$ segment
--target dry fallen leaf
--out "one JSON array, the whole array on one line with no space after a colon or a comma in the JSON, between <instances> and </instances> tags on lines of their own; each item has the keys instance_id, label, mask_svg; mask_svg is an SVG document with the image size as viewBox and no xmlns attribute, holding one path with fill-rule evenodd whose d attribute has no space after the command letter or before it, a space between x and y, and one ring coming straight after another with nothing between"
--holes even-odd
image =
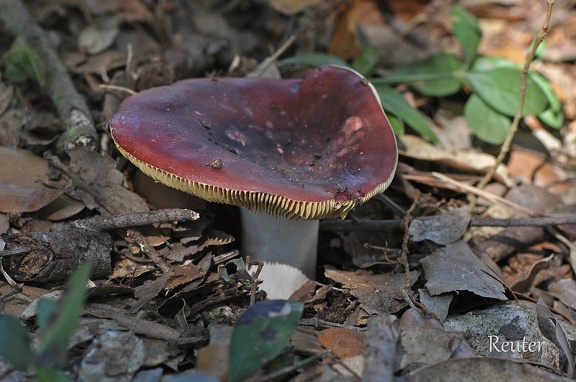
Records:
<instances>
[{"instance_id":1,"label":"dry fallen leaf","mask_svg":"<svg viewBox=\"0 0 576 382\"><path fill-rule=\"evenodd\" d=\"M398 139L403 143L404 149L398 150L401 155L415 159L429 161L447 165L463 171L486 173L495 163L495 157L489 154L467 150L448 150L439 148L419 137L410 135L403 135ZM495 176L498 180L509 186L513 186L514 183L508 174L508 170L504 165L500 165L497 170Z\"/></svg>"},{"instance_id":2,"label":"dry fallen leaf","mask_svg":"<svg viewBox=\"0 0 576 382\"><path fill-rule=\"evenodd\" d=\"M395 313L407 305L402 290L406 283L406 276L404 273L366 274L359 274L331 269L326 269L325 274L328 278L343 284L343 288L349 288L352 295L358 298L363 309L369 314L386 314ZM415 283L419 275L417 271L411 271L411 284Z\"/></svg>"},{"instance_id":3,"label":"dry fallen leaf","mask_svg":"<svg viewBox=\"0 0 576 382\"><path fill-rule=\"evenodd\" d=\"M317 334L319 340L323 347L329 350L335 356L339 358L345 358L363 355L364 351L364 334L356 330L344 328L330 328L324 330Z\"/></svg>"},{"instance_id":4,"label":"dry fallen leaf","mask_svg":"<svg viewBox=\"0 0 576 382\"><path fill-rule=\"evenodd\" d=\"M438 250L421 260L425 275L427 281L425 285L430 294L433 296L448 292L463 291L469 291L479 296L501 300L506 300L505 291L502 281L498 281L498 276L477 257L466 243L461 240Z\"/></svg>"},{"instance_id":5,"label":"dry fallen leaf","mask_svg":"<svg viewBox=\"0 0 576 382\"><path fill-rule=\"evenodd\" d=\"M412 221L409 228L409 232L412 236L412 240L418 242L426 239L438 244L445 245L452 243L460 239L466 230L471 219L469 212L464 208L458 208L449 211L439 216L416 218Z\"/></svg>"},{"instance_id":6,"label":"dry fallen leaf","mask_svg":"<svg viewBox=\"0 0 576 382\"><path fill-rule=\"evenodd\" d=\"M448 332L439 329L419 327L421 328L402 328L400 337L402 346L404 350L400 367L404 369L411 364L424 365L432 365L450 359L454 352L464 340L462 335L458 333Z\"/></svg>"},{"instance_id":7,"label":"dry fallen leaf","mask_svg":"<svg viewBox=\"0 0 576 382\"><path fill-rule=\"evenodd\" d=\"M134 212L141 212L148 211L149 208L141 197L122 186L123 176L116 168L115 162L110 158L89 150L76 149L66 151L70 157L70 163L66 170L73 180L83 201L91 208L96 208L103 207L105 211L112 215Z\"/></svg>"},{"instance_id":8,"label":"dry fallen leaf","mask_svg":"<svg viewBox=\"0 0 576 382\"><path fill-rule=\"evenodd\" d=\"M26 150L8 148L0 146L0 179L0 212L14 212L18 213L27 212L34 212L50 204L60 197L65 192L60 190L46 187L43 183L49 180L50 171L46 160L37 156Z\"/></svg>"}]
</instances>

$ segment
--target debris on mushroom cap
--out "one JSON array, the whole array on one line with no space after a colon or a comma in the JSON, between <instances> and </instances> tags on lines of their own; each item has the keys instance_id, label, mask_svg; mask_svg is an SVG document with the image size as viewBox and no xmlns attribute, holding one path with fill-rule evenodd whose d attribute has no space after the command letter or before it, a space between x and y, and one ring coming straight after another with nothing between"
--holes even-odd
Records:
<instances>
[{"instance_id":1,"label":"debris on mushroom cap","mask_svg":"<svg viewBox=\"0 0 576 382\"><path fill-rule=\"evenodd\" d=\"M356 72L339 66L326 66L314 70L302 79L232 78L182 80L171 85L147 90L126 99L110 122L111 134L120 152L144 172L158 181L210 201L242 206L254 211L287 218L316 219L339 216L343 218L351 209L386 189L393 178L397 163L397 150L395 137L372 85Z\"/></svg>"}]
</instances>

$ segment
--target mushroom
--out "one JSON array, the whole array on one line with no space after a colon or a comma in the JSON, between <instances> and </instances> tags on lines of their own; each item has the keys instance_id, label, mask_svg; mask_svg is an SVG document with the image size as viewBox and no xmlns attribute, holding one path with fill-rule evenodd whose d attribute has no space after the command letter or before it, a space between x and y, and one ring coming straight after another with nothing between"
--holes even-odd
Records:
<instances>
[{"instance_id":1,"label":"mushroom","mask_svg":"<svg viewBox=\"0 0 576 382\"><path fill-rule=\"evenodd\" d=\"M265 264L259 279L269 298L287 298L307 280L315 277L319 219L333 217L344 218L350 210L386 189L394 176L397 163L397 149L395 137L373 86L357 72L340 66L324 66L311 71L301 79L238 78L207 78L183 80L168 86L153 88L127 98L110 121L111 134L120 153L153 179L172 187L195 195L208 201L236 205L241 208L242 230L242 254Z\"/></svg>"}]
</instances>

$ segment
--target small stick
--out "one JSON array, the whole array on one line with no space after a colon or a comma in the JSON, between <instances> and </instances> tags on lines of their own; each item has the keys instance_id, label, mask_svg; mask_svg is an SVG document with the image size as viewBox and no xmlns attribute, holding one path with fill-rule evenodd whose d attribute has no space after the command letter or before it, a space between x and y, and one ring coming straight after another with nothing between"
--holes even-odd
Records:
<instances>
[{"instance_id":1,"label":"small stick","mask_svg":"<svg viewBox=\"0 0 576 382\"><path fill-rule=\"evenodd\" d=\"M99 216L85 219L81 219L69 222L55 223L52 227L52 231L59 231L71 229L79 229L91 231L104 231L113 229L126 227L147 225L155 223L162 223L178 221L193 221L199 219L199 213L188 209L161 209L153 211L111 216L107 217Z\"/></svg>"},{"instance_id":2,"label":"small stick","mask_svg":"<svg viewBox=\"0 0 576 382\"><path fill-rule=\"evenodd\" d=\"M137 92L129 88L124 87L115 85L105 84L101 84L97 86L99 87L97 88L109 91L119 91L127 93L130 95L134 95L138 93Z\"/></svg>"},{"instance_id":3,"label":"small stick","mask_svg":"<svg viewBox=\"0 0 576 382\"><path fill-rule=\"evenodd\" d=\"M526 91L526 85L527 77L531 64L534 59L537 49L544 39L547 33L549 26L554 0L548 0L548 5L545 20L535 40L531 50L526 59L524 65L522 72L520 88L520 95L519 104L508 132L503 142L495 163L486 174L477 186L481 190L488 184L495 174L497 169L503 162L510 149L512 141L518 128L519 122L522 117L522 113L525 101ZM474 197L470 202L467 210L472 211L476 205L477 201L477 197Z\"/></svg>"},{"instance_id":4,"label":"small stick","mask_svg":"<svg viewBox=\"0 0 576 382\"><path fill-rule=\"evenodd\" d=\"M451 184L461 189L474 195L482 197L488 200L493 203L497 203L517 211L517 212L528 215L533 215L534 211L516 203L510 201L501 197L485 191L477 187L471 186L461 182L455 180L443 174L435 172L430 173L435 177L449 184Z\"/></svg>"},{"instance_id":5,"label":"small stick","mask_svg":"<svg viewBox=\"0 0 576 382\"><path fill-rule=\"evenodd\" d=\"M496 218L490 218L472 219L469 225L476 227L507 227L530 226L538 226L542 227L569 224L576 224L576 214L570 214L572 215L556 216L521 218L510 218L506 219ZM320 231L380 231L392 228L402 228L404 221L399 219L391 220L333 220L320 221Z\"/></svg>"},{"instance_id":6,"label":"small stick","mask_svg":"<svg viewBox=\"0 0 576 382\"><path fill-rule=\"evenodd\" d=\"M270 56L266 58L253 70L246 77L261 77L266 71L293 43L296 39L294 35L291 35L282 45L279 49Z\"/></svg>"},{"instance_id":7,"label":"small stick","mask_svg":"<svg viewBox=\"0 0 576 382\"><path fill-rule=\"evenodd\" d=\"M170 268L165 262L161 255L156 251L154 247L148 243L145 237L140 232L132 230L128 230L126 239L129 243L138 245L141 249L141 252L148 256L162 271L164 273L170 272Z\"/></svg>"}]
</instances>

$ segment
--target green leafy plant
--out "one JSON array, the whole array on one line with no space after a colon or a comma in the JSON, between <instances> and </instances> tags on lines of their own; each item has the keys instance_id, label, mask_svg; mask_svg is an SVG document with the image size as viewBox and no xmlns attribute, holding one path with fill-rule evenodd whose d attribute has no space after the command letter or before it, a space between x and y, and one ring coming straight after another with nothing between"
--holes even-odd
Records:
<instances>
[{"instance_id":1,"label":"green leafy plant","mask_svg":"<svg viewBox=\"0 0 576 382\"><path fill-rule=\"evenodd\" d=\"M230 346L230 363L229 382L236 382L244 380L281 354L288 344L293 333L297 326L303 311L303 304L297 302L277 300L265 300L250 306L238 319L233 329Z\"/></svg>"},{"instance_id":2,"label":"green leafy plant","mask_svg":"<svg viewBox=\"0 0 576 382\"><path fill-rule=\"evenodd\" d=\"M37 348L33 348L31 336L17 318L7 315L0 315L0 356L10 363L15 368L23 372L34 373L40 382L67 381L71 379L61 370L66 366L67 358L68 337L75 329L82 311L86 294L85 286L90 274L90 265L86 263L73 273L68 281L62 297L57 301L49 299L41 299L38 305L37 316L40 336L40 341Z\"/></svg>"},{"instance_id":3,"label":"green leafy plant","mask_svg":"<svg viewBox=\"0 0 576 382\"><path fill-rule=\"evenodd\" d=\"M482 36L482 32L476 19L460 6L454 6L451 11L454 33L461 46L462 52L461 57L451 53L439 53L397 69L384 78L374 78L370 79L380 96L383 108L387 111L396 134L403 134L405 122L421 135L435 142L436 138L426 121L391 85L408 84L424 95L432 97L443 97L455 94L465 88L471 92L464 106L464 115L476 136L489 143L498 144L503 142L519 103L522 71L517 64L505 58L479 56L477 52ZM534 71L529 71L522 115L535 115L550 127L558 129L563 125L563 115L561 105L548 80ZM373 48L368 48L348 66L369 77L377 61L378 51ZM296 56L281 62L289 64L319 65L324 60L323 64L343 64L328 58L333 56L316 54L312 58Z\"/></svg>"},{"instance_id":4,"label":"green leafy plant","mask_svg":"<svg viewBox=\"0 0 576 382\"><path fill-rule=\"evenodd\" d=\"M10 49L6 52L2 58L2 62L4 66L4 72L9 81L15 83L22 83L30 79L42 84L46 81L41 71L36 64L37 60L34 59L35 52L25 42L22 38L16 38L13 43Z\"/></svg>"}]
</instances>

